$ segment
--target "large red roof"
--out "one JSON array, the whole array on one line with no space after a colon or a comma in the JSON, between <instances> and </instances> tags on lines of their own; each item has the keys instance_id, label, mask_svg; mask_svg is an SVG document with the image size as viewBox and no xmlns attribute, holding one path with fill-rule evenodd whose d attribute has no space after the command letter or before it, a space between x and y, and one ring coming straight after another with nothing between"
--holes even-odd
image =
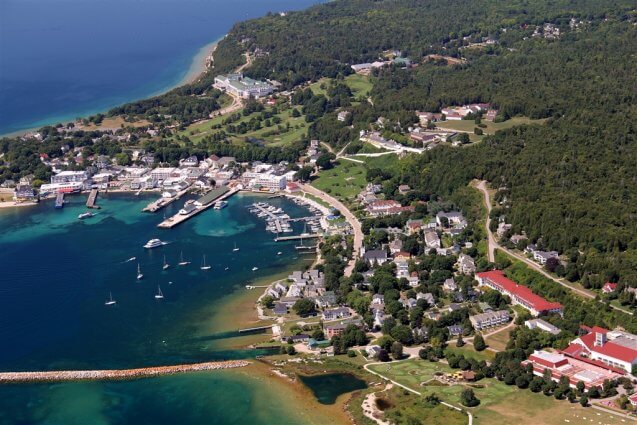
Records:
<instances>
[{"instance_id":1,"label":"large red roof","mask_svg":"<svg viewBox=\"0 0 637 425\"><path fill-rule=\"evenodd\" d=\"M579 340L581 341L588 350L623 361L632 363L637 357L637 349L633 349L625 346L614 343L611 341L607 341L601 346L595 344L596 333L606 334L609 330L595 326L590 333L580 336Z\"/></svg>"},{"instance_id":2,"label":"large red roof","mask_svg":"<svg viewBox=\"0 0 637 425\"><path fill-rule=\"evenodd\" d=\"M554 302L550 302L532 292L528 287L521 285L507 278L501 270L493 270L491 271L477 273L478 278L486 278L506 291L515 295L529 304L532 305L535 310L540 312L549 310L560 309L563 307L560 303Z\"/></svg>"}]
</instances>

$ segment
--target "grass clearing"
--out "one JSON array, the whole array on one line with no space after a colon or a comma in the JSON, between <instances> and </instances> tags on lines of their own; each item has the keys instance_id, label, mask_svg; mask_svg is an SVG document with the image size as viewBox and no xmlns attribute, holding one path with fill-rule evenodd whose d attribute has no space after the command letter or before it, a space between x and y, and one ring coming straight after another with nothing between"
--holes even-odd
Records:
<instances>
[{"instance_id":1,"label":"grass clearing","mask_svg":"<svg viewBox=\"0 0 637 425\"><path fill-rule=\"evenodd\" d=\"M498 123L482 120L482 124L487 125L483 130L485 134L493 134L497 131L507 129L515 126L527 124L542 124L547 120L543 119L535 120L525 117L515 117L506 121ZM470 138L477 126L473 120L455 120L451 121L444 121L436 123L437 128L448 129L467 132L471 133ZM476 136L477 139L480 136Z\"/></svg>"},{"instance_id":2,"label":"grass clearing","mask_svg":"<svg viewBox=\"0 0 637 425\"><path fill-rule=\"evenodd\" d=\"M488 346L498 351L502 351L506 350L506 346L510 338L510 332L515 328L510 328L501 331L485 338L485 342L486 342Z\"/></svg>"},{"instance_id":3,"label":"grass clearing","mask_svg":"<svg viewBox=\"0 0 637 425\"><path fill-rule=\"evenodd\" d=\"M351 90L355 99L361 96L367 97L373 88L373 84L368 76L357 74L353 74L346 77L344 81Z\"/></svg>"},{"instance_id":4,"label":"grass clearing","mask_svg":"<svg viewBox=\"0 0 637 425\"><path fill-rule=\"evenodd\" d=\"M468 359L474 359L478 361L492 361L495 357L495 353L488 350L484 350L480 352L476 351L471 344L467 344L462 347L456 347L453 341L449 341L451 345L446 348L444 352L452 353L456 355L462 355Z\"/></svg>"},{"instance_id":5,"label":"grass clearing","mask_svg":"<svg viewBox=\"0 0 637 425\"><path fill-rule=\"evenodd\" d=\"M312 182L313 186L337 198L342 201L348 202L354 199L358 194L366 185L366 170L364 165L348 161L341 161L332 169L320 171L318 178Z\"/></svg>"}]
</instances>

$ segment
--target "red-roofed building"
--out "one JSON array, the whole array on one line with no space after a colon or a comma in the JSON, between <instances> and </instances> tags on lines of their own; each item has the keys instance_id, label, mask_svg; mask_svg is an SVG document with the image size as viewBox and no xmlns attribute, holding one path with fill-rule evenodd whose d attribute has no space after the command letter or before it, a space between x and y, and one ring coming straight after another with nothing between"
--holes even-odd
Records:
<instances>
[{"instance_id":1,"label":"red-roofed building","mask_svg":"<svg viewBox=\"0 0 637 425\"><path fill-rule=\"evenodd\" d=\"M481 286L486 286L501 293L510 297L514 305L520 305L531 312L532 316L537 316L550 313L555 313L562 314L563 307L560 303L554 302L550 302L532 292L528 287L518 284L507 278L500 269L476 274L476 279Z\"/></svg>"},{"instance_id":2,"label":"red-roofed building","mask_svg":"<svg viewBox=\"0 0 637 425\"><path fill-rule=\"evenodd\" d=\"M632 406L637 406L637 393L636 393L632 395L628 398L628 399Z\"/></svg>"},{"instance_id":3,"label":"red-roofed building","mask_svg":"<svg viewBox=\"0 0 637 425\"><path fill-rule=\"evenodd\" d=\"M576 386L579 381L583 382L587 390L594 386L601 387L605 380L613 381L626 374L623 370L613 370L586 359L573 358L560 353L544 351L535 351L529 358L521 363L523 367L531 363L534 375L542 377L547 369L551 372L551 379L558 383L562 376L568 377L571 388Z\"/></svg>"},{"instance_id":4,"label":"red-roofed building","mask_svg":"<svg viewBox=\"0 0 637 425\"><path fill-rule=\"evenodd\" d=\"M637 336L621 331L612 331L596 326L591 328L589 332L572 341L570 345L564 350L564 353L575 358L586 358L600 362L609 367L621 369L630 373L637 367Z\"/></svg>"},{"instance_id":5,"label":"red-roofed building","mask_svg":"<svg viewBox=\"0 0 637 425\"><path fill-rule=\"evenodd\" d=\"M602 292L606 294L612 293L616 291L617 287L617 284L615 283L607 282L602 288Z\"/></svg>"}]
</instances>

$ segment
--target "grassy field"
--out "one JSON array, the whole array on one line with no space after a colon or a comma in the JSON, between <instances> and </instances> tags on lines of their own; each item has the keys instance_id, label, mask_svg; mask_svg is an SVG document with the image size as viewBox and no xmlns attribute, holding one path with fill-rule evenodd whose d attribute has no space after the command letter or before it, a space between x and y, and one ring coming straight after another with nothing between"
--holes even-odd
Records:
<instances>
[{"instance_id":1,"label":"grassy field","mask_svg":"<svg viewBox=\"0 0 637 425\"><path fill-rule=\"evenodd\" d=\"M370 80L368 76L361 75L357 74L353 74L345 77L345 82L352 91L355 98L358 98L359 96L363 96L367 97L373 87L373 84Z\"/></svg>"},{"instance_id":2,"label":"grassy field","mask_svg":"<svg viewBox=\"0 0 637 425\"><path fill-rule=\"evenodd\" d=\"M331 169L321 171L318 178L312 182L313 186L333 196L342 201L351 201L365 187L366 183L365 177L366 173L364 165L343 160L338 165Z\"/></svg>"},{"instance_id":3,"label":"grassy field","mask_svg":"<svg viewBox=\"0 0 637 425\"><path fill-rule=\"evenodd\" d=\"M504 351L508 342L510 338L510 333L514 328L510 328L505 330L504 330L486 338L485 337L485 341L489 347L499 351Z\"/></svg>"},{"instance_id":4,"label":"grassy field","mask_svg":"<svg viewBox=\"0 0 637 425\"><path fill-rule=\"evenodd\" d=\"M393 167L398 165L399 161L398 155L394 154L389 154L376 157L354 157L357 159L362 160L371 168L379 168L383 169Z\"/></svg>"},{"instance_id":5,"label":"grassy field","mask_svg":"<svg viewBox=\"0 0 637 425\"><path fill-rule=\"evenodd\" d=\"M483 120L482 124L486 125L486 128L482 128L485 134L492 134L499 130L510 128L518 125L529 124L542 124L546 121L544 119L538 120L533 120L526 117L515 117L506 121L498 123ZM468 132L473 133L476 126L477 126L473 120L462 120L458 121L445 121L436 123L437 128L442 128Z\"/></svg>"},{"instance_id":6,"label":"grassy field","mask_svg":"<svg viewBox=\"0 0 637 425\"><path fill-rule=\"evenodd\" d=\"M470 358L479 361L483 360L488 361L492 361L495 356L494 352L488 350L484 350L480 352L476 351L471 344L467 344L462 347L456 347L454 342L450 340L450 345L444 351L458 355L462 355L466 358Z\"/></svg>"},{"instance_id":7,"label":"grassy field","mask_svg":"<svg viewBox=\"0 0 637 425\"><path fill-rule=\"evenodd\" d=\"M568 423L590 423L591 419L595 418L594 423L598 423L613 425L623 423L617 416L600 413L589 408L583 408L577 404L572 404L526 390L520 390L514 386L509 386L494 379L484 379L472 385L475 395L482 403L477 407L470 409L474 417L474 424L479 425L505 424L528 425L542 424L553 425ZM420 385L433 378L435 372L451 373L456 372L445 364L418 360L411 360L398 363L384 364L371 366L372 370L420 392L424 395L435 393L443 400L459 406L459 396L465 385L460 384L451 386L431 385Z\"/></svg>"}]
</instances>

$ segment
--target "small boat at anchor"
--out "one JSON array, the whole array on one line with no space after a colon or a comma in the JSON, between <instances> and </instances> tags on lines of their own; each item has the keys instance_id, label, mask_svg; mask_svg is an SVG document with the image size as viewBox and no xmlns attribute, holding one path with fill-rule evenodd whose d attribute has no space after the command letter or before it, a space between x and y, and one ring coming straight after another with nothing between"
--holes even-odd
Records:
<instances>
[{"instance_id":1,"label":"small boat at anchor","mask_svg":"<svg viewBox=\"0 0 637 425\"><path fill-rule=\"evenodd\" d=\"M252 268L252 271L257 271L258 270L258 266L257 268L256 266Z\"/></svg>"},{"instance_id":2,"label":"small boat at anchor","mask_svg":"<svg viewBox=\"0 0 637 425\"><path fill-rule=\"evenodd\" d=\"M138 262L137 273L137 280L139 280L143 279L144 275L141 272L140 264Z\"/></svg>"},{"instance_id":3,"label":"small boat at anchor","mask_svg":"<svg viewBox=\"0 0 637 425\"><path fill-rule=\"evenodd\" d=\"M206 258L204 254L203 257L202 266L199 268L202 270L210 270L211 268L211 266L206 264Z\"/></svg>"},{"instance_id":4,"label":"small boat at anchor","mask_svg":"<svg viewBox=\"0 0 637 425\"><path fill-rule=\"evenodd\" d=\"M180 266L185 266L190 264L190 261L185 261L183 255L183 250L180 255L180 262L177 264Z\"/></svg>"},{"instance_id":5,"label":"small boat at anchor","mask_svg":"<svg viewBox=\"0 0 637 425\"><path fill-rule=\"evenodd\" d=\"M239 246L238 248L236 243L237 242L235 242L233 250L233 252L236 252L240 250Z\"/></svg>"},{"instance_id":6,"label":"small boat at anchor","mask_svg":"<svg viewBox=\"0 0 637 425\"><path fill-rule=\"evenodd\" d=\"M166 256L164 255L162 270L168 270L166 269L170 268L170 264L168 264L166 260Z\"/></svg>"},{"instance_id":7,"label":"small boat at anchor","mask_svg":"<svg viewBox=\"0 0 637 425\"><path fill-rule=\"evenodd\" d=\"M115 305L116 303L112 296L112 293L109 293L109 298L105 303L106 307L107 306Z\"/></svg>"},{"instance_id":8,"label":"small boat at anchor","mask_svg":"<svg viewBox=\"0 0 637 425\"><path fill-rule=\"evenodd\" d=\"M95 214L91 212L86 212L78 215L78 219L82 220L86 218L89 218L95 216Z\"/></svg>"},{"instance_id":9,"label":"small boat at anchor","mask_svg":"<svg viewBox=\"0 0 637 425\"><path fill-rule=\"evenodd\" d=\"M157 294L154 295L155 299L163 299L164 297L164 296L159 285L158 286L158 290Z\"/></svg>"}]
</instances>

